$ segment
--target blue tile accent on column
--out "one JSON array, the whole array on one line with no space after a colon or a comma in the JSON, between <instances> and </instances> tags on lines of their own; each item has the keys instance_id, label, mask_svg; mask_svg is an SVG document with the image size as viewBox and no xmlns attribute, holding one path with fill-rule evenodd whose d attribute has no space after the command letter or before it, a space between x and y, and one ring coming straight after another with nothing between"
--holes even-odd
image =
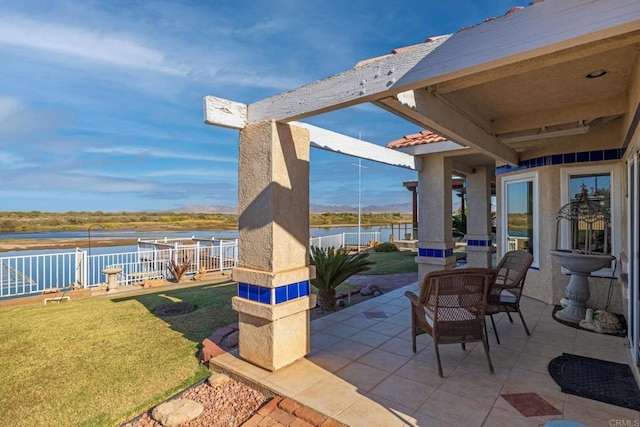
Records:
<instances>
[{"instance_id":1,"label":"blue tile accent on column","mask_svg":"<svg viewBox=\"0 0 640 427\"><path fill-rule=\"evenodd\" d=\"M282 287L277 287L275 290L275 303L277 304L288 301L287 300L287 290L286 286L280 286Z\"/></svg>"},{"instance_id":2,"label":"blue tile accent on column","mask_svg":"<svg viewBox=\"0 0 640 427\"><path fill-rule=\"evenodd\" d=\"M292 283L294 284L287 285L287 299L290 300L297 298L301 295L299 295L298 283Z\"/></svg>"},{"instance_id":3,"label":"blue tile accent on column","mask_svg":"<svg viewBox=\"0 0 640 427\"><path fill-rule=\"evenodd\" d=\"M245 283L238 283L238 296L244 298L248 299L249 297L249 285Z\"/></svg>"},{"instance_id":4,"label":"blue tile accent on column","mask_svg":"<svg viewBox=\"0 0 640 427\"><path fill-rule=\"evenodd\" d=\"M492 240L475 240L471 239L473 240L468 240L467 243L468 246L477 246L484 247L491 246L492 242Z\"/></svg>"},{"instance_id":5,"label":"blue tile accent on column","mask_svg":"<svg viewBox=\"0 0 640 427\"><path fill-rule=\"evenodd\" d=\"M260 302L266 304L271 304L271 288L257 287L258 289L258 302Z\"/></svg>"},{"instance_id":6,"label":"blue tile accent on column","mask_svg":"<svg viewBox=\"0 0 640 427\"><path fill-rule=\"evenodd\" d=\"M421 256L440 258L448 257L453 256L453 248L449 249L442 249L422 248L418 248L418 255Z\"/></svg>"},{"instance_id":7,"label":"blue tile accent on column","mask_svg":"<svg viewBox=\"0 0 640 427\"><path fill-rule=\"evenodd\" d=\"M307 279L306 281L298 282L274 288L270 288L244 283L238 283L238 297L244 298L249 300L266 304L278 304L309 295L310 293L310 283Z\"/></svg>"},{"instance_id":8,"label":"blue tile accent on column","mask_svg":"<svg viewBox=\"0 0 640 427\"><path fill-rule=\"evenodd\" d=\"M550 163L553 165L562 164L563 162L563 156L560 154L555 154L557 155L552 155L551 158L552 162Z\"/></svg>"},{"instance_id":9,"label":"blue tile accent on column","mask_svg":"<svg viewBox=\"0 0 640 427\"><path fill-rule=\"evenodd\" d=\"M310 285L309 281L304 281L299 283L299 293L301 297L309 295L310 291Z\"/></svg>"},{"instance_id":10,"label":"blue tile accent on column","mask_svg":"<svg viewBox=\"0 0 640 427\"><path fill-rule=\"evenodd\" d=\"M249 299L253 301L259 301L259 296L258 289L259 287L255 285L251 285L250 283L249 288Z\"/></svg>"}]
</instances>

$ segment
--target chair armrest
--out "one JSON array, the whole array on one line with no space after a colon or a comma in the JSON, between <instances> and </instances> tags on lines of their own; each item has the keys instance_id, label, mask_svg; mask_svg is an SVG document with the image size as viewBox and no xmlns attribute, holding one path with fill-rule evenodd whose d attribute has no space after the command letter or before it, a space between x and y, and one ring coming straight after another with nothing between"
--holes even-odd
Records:
<instances>
[{"instance_id":1,"label":"chair armrest","mask_svg":"<svg viewBox=\"0 0 640 427\"><path fill-rule=\"evenodd\" d=\"M410 300L412 305L417 306L418 306L418 302L419 300L418 296L414 293L410 291L405 291L405 293L404 295Z\"/></svg>"}]
</instances>

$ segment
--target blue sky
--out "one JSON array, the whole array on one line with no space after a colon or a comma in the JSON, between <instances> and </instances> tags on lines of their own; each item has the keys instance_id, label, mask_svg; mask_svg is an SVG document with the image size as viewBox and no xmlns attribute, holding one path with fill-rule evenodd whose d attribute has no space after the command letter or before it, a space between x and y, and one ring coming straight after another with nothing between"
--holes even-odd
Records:
<instances>
[{"instance_id":1,"label":"blue sky","mask_svg":"<svg viewBox=\"0 0 640 427\"><path fill-rule=\"evenodd\" d=\"M196 1L0 0L0 211L158 211L193 205L237 206L237 131L203 125L202 97L213 95L247 104L349 69L359 60L389 53L393 48L420 43L430 36L446 34L504 13L513 6L527 4L506 0L398 1L360 0ZM311 118L307 122L381 145L421 129L374 106L367 104ZM358 201L358 173L354 158L311 149L311 203L357 206ZM363 161L361 194L363 206L410 202L410 195L401 182L418 178L415 172Z\"/></svg>"}]
</instances>

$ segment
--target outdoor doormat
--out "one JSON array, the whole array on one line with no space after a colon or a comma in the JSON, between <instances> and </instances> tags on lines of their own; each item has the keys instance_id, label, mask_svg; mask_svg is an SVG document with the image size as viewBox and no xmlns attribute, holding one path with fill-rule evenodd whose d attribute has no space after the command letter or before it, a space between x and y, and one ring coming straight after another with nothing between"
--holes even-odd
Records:
<instances>
[{"instance_id":1,"label":"outdoor doormat","mask_svg":"<svg viewBox=\"0 0 640 427\"><path fill-rule=\"evenodd\" d=\"M571 322L560 319L556 317L556 312L563 309L561 305L555 305L552 314L553 319L562 324L568 326L585 331L596 333L600 333L593 330L588 329L580 327L579 323L575 322ZM622 329L618 332L612 333L603 332L599 334L610 335L615 336L626 337L626 332L627 326L625 317L623 315L615 313L611 313L617 317L620 322Z\"/></svg>"},{"instance_id":2,"label":"outdoor doormat","mask_svg":"<svg viewBox=\"0 0 640 427\"><path fill-rule=\"evenodd\" d=\"M562 392L635 410L640 410L640 390L628 365L565 353L562 355L554 359L549 363L548 368L550 375L561 388Z\"/></svg>"},{"instance_id":3,"label":"outdoor doormat","mask_svg":"<svg viewBox=\"0 0 640 427\"><path fill-rule=\"evenodd\" d=\"M525 417L542 416L563 415L560 411L536 393L516 393L514 394L503 394L501 395L505 400Z\"/></svg>"}]
</instances>

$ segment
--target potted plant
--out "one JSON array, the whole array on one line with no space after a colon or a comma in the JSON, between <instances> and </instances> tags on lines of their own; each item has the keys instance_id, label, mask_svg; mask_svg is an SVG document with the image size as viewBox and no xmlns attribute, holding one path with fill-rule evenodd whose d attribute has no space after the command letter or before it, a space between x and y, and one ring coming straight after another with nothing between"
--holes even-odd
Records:
<instances>
[{"instance_id":1,"label":"potted plant","mask_svg":"<svg viewBox=\"0 0 640 427\"><path fill-rule=\"evenodd\" d=\"M369 254L365 253L349 254L347 250L343 248L334 249L333 247L323 249L318 247L312 246L310 263L316 267L316 277L311 280L311 284L318 290L319 307L324 311L336 311L336 288L348 278L356 274L369 270L372 263L367 258Z\"/></svg>"}]
</instances>

